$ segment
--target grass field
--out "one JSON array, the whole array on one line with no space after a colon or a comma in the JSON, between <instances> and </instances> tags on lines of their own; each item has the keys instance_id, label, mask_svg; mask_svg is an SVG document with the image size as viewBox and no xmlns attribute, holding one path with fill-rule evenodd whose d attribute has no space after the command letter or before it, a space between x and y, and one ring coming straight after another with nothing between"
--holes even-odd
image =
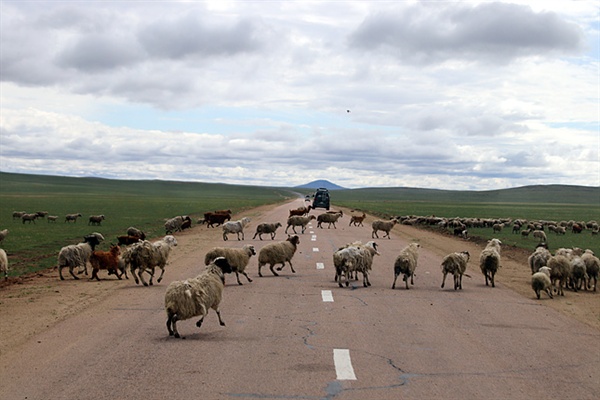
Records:
<instances>
[{"instance_id":1,"label":"grass field","mask_svg":"<svg viewBox=\"0 0 600 400\"><path fill-rule=\"evenodd\" d=\"M130 225L145 231L150 238L164 235L163 221L177 215L191 215L194 222L205 212L217 209L232 209L234 216L245 210L262 205L279 203L296 196L295 192L306 194L309 190L217 184L153 181L123 181L92 178L77 178L0 173L0 229L8 228L10 233L0 246L8 252L13 276L50 267L56 264L56 255L62 246L79 242L84 235L94 231L100 232L110 241L123 234ZM565 186L533 186L531 187L481 192L396 188L341 190L331 192L333 207L340 206L362 210L384 218L401 215L433 215L444 217L515 218L554 220L600 220L600 188ZM600 255L600 237L586 232L579 235L569 234L562 236L548 235L551 249L574 246L591 249ZM489 229L470 229L470 234L485 238L498 237L506 244L531 249L536 245L534 240L511 234L510 228L496 235ZM48 223L44 218L28 225L12 218L13 211L45 211L60 217L56 223ZM88 216L102 214L107 217L100 227L88 225ZM64 216L69 213L81 213L82 217L75 223L64 223Z\"/></svg>"},{"instance_id":2,"label":"grass field","mask_svg":"<svg viewBox=\"0 0 600 400\"><path fill-rule=\"evenodd\" d=\"M535 220L570 221L600 221L600 188L552 185L550 186L538 186L483 192L457 192L407 188L345 190L332 192L333 202L337 205L353 209L366 211L386 219L395 216L433 216L449 218L505 218ZM578 247L593 250L595 254L600 254L600 235L593 236L589 230L579 234L556 235L546 231L550 251L562 247ZM502 232L494 234L492 228L469 228L469 235L489 239L493 237L499 238L504 244L532 250L538 242L531 237L524 237L519 234L512 234L512 226L507 226Z\"/></svg>"},{"instance_id":3,"label":"grass field","mask_svg":"<svg viewBox=\"0 0 600 400\"><path fill-rule=\"evenodd\" d=\"M295 195L289 190L278 188L156 181L123 181L89 178L74 178L0 173L0 229L9 228L9 234L1 246L9 255L12 276L51 267L56 264L56 256L62 246L77 243L88 233L97 231L103 234L107 241L116 242L116 236L123 235L129 226L134 226L146 232L149 237L159 237L165 234L164 220L179 215L191 215L194 222L205 212L217 209L231 209L234 214L262 205L278 203ZM34 223L23 223L12 218L13 211L48 211L50 215L60 216L56 223L48 223L46 219L39 219ZM106 219L101 226L88 226L88 216L104 214ZM83 216L75 223L64 223L64 216L69 213L79 213Z\"/></svg>"}]
</instances>

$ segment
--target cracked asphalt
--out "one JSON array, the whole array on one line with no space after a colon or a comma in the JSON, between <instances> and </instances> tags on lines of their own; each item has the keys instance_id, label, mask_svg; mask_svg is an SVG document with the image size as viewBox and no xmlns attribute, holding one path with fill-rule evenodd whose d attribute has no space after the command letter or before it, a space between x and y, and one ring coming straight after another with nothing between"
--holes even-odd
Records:
<instances>
[{"instance_id":1,"label":"cracked asphalt","mask_svg":"<svg viewBox=\"0 0 600 400\"><path fill-rule=\"evenodd\" d=\"M302 199L281 206L250 211L251 223L246 229L246 241L222 241L221 228L196 227L177 236L179 244L174 250L162 283L151 287L136 286L132 279L120 283L109 278L101 282L55 282L64 292L79 285L91 285L98 290L98 300L32 334L24 333L24 338L0 354L0 398L5 399L174 399L191 398L214 399L498 399L596 399L600 388L600 331L503 286L501 278L496 288L486 287L476 264L479 254L472 254L462 291L441 288L440 262L445 254L434 253L412 228L396 227L389 239L376 239L381 255L375 257L370 288L362 288L362 279L352 282L351 287L340 289L333 279L332 253L340 246L355 240L371 241L370 218L364 227L349 227L347 213L337 222L337 229L318 229L315 222L300 237L301 243L292 261L297 273L293 274L287 265L277 278L263 268L263 278L257 276L257 256L252 258L247 270L254 282L238 285L234 276L227 276L221 311L226 326L220 327L215 313L211 311L199 330L193 319L177 323L185 341L167 336L164 293L169 282L195 276L201 271L205 252L213 246L239 247L250 242L258 251L271 240L250 240L258 222L286 221L288 210L304 204ZM392 291L394 258L412 240L422 242L414 285L407 291L402 282ZM348 348L356 380L337 380L332 350ZM331 290L334 302L323 302L322 290ZM277 231L276 241L285 239L285 226ZM462 250L458 241L448 243L453 252Z\"/></svg>"}]
</instances>

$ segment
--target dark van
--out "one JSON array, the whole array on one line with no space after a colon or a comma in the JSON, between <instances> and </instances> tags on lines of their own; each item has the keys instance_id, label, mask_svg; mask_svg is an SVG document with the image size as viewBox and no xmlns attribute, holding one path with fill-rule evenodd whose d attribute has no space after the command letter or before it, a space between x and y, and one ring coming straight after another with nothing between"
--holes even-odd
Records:
<instances>
[{"instance_id":1,"label":"dark van","mask_svg":"<svg viewBox=\"0 0 600 400\"><path fill-rule=\"evenodd\" d=\"M328 190L325 188L318 188L314 195L313 206L313 208L324 208L327 210L331 209L330 208L330 198Z\"/></svg>"}]
</instances>

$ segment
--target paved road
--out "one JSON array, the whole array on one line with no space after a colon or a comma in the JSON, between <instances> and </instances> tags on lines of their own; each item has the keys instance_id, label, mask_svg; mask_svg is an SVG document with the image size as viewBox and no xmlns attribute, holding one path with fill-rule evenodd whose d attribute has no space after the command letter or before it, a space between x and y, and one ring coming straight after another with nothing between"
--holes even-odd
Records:
<instances>
[{"instance_id":1,"label":"paved road","mask_svg":"<svg viewBox=\"0 0 600 400\"><path fill-rule=\"evenodd\" d=\"M297 274L286 267L278 278L263 268L263 278L257 277L257 259L253 256L248 270L254 282L238 286L234 276L228 276L221 312L227 326L221 327L212 311L198 330L193 319L177 324L185 341L167 337L163 304L165 288L170 281L195 276L200 270L206 249L223 243L220 230L214 230L214 240L207 241L192 233L180 236L180 244L174 252L165 283L147 288L131 286L121 289L106 301L60 323L30 341L20 354L8 354L0 364L0 399L187 399L468 399L596 399L600 389L600 332L500 286L494 289L485 287L481 274L470 266L471 280L465 280L463 292L454 292L451 282L441 291L440 256L421 248L415 286L407 291L401 281L396 290L391 290L393 260L407 242L395 237L378 240L381 255L376 257L370 289L356 282L349 288L339 288L333 280L332 252L346 242L371 239L370 227L348 227L348 216L344 216L334 229L317 229L315 222L301 236L300 248L293 261ZM304 204L301 200L276 208L253 221L244 241L260 248L271 241L250 240L257 222L285 221L289 209ZM232 239L224 245L238 247L241 243ZM277 239L284 239L281 227Z\"/></svg>"}]
</instances>

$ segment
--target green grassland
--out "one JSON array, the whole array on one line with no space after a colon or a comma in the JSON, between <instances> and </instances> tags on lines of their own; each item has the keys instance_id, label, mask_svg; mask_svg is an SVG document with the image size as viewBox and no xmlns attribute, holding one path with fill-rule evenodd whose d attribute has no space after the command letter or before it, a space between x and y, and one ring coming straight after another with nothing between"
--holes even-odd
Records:
<instances>
[{"instance_id":1,"label":"green grassland","mask_svg":"<svg viewBox=\"0 0 600 400\"><path fill-rule=\"evenodd\" d=\"M363 189L332 191L333 201L336 205L369 212L382 218L411 215L420 216L434 216L449 218L459 217L464 218L518 218L530 220L579 221L600 220L600 188L562 185L550 185L546 186L534 186L492 191L449 191L411 188ZM560 236L546 231L550 250L562 247L579 247L593 250L595 254L600 254L600 235L593 236L589 230L579 234L568 233ZM508 226L499 233L494 234L491 228L469 228L469 235L487 239L498 237L504 244L532 250L538 242L531 237L524 237L519 234L512 234L512 226Z\"/></svg>"},{"instance_id":2,"label":"green grassland","mask_svg":"<svg viewBox=\"0 0 600 400\"><path fill-rule=\"evenodd\" d=\"M50 267L56 264L56 255L62 246L79 242L84 235L96 231L101 232L109 242L125 232L130 225L145 231L152 238L164 235L163 221L177 215L191 215L194 222L205 212L217 209L231 209L234 214L262 205L280 203L296 197L297 193L310 194L311 190L301 189L164 181L134 181L13 174L0 172L0 229L8 228L10 233L0 246L8 252L13 276ZM600 188L552 185L489 191L450 191L408 188L381 188L331 191L332 206L360 209L383 218L402 215L435 215L441 217L516 218L534 220L600 220ZM551 248L578 246L591 249L600 255L599 236L592 236L588 231L578 235L569 233L564 236L548 235ZM498 237L506 244L531 249L535 244L534 239L511 234L510 227L499 234L492 235L492 229L470 229L470 235L485 238ZM12 218L13 211L45 211L60 217L56 223L48 223L45 218L28 225ZM88 226L88 216L104 214L106 219L101 226ZM81 213L82 217L75 223L64 223L64 216L69 213Z\"/></svg>"},{"instance_id":3,"label":"green grassland","mask_svg":"<svg viewBox=\"0 0 600 400\"><path fill-rule=\"evenodd\" d=\"M125 181L90 178L79 178L0 173L0 229L9 228L9 234L0 246L7 251L13 275L44 269L56 265L56 256L62 246L80 242L83 236L91 232L101 232L108 242L116 242L116 236L125 234L128 227L134 226L146 232L149 237L159 237L165 234L164 220L179 215L191 215L194 223L205 212L220 209L231 209L234 215L248 209L267 204L279 203L296 196L290 190L278 188L216 184L161 181ZM12 218L13 211L25 211L29 212L46 211L59 217L58 222L50 223L45 219L39 219L34 223L23 223ZM106 217L101 226L88 226L88 216L102 214ZM68 213L79 213L83 216L75 223L66 223L64 217Z\"/></svg>"}]
</instances>

